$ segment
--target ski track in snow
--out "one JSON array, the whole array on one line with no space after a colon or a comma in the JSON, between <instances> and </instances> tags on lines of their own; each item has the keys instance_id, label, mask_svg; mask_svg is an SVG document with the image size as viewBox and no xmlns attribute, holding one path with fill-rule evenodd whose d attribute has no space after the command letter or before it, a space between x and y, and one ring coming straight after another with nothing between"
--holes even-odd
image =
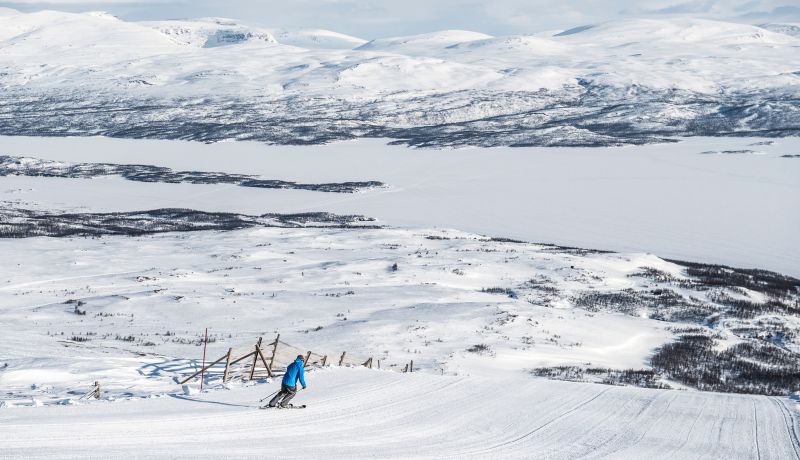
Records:
<instances>
[{"instance_id":1,"label":"ski track in snow","mask_svg":"<svg viewBox=\"0 0 800 460\"><path fill-rule=\"evenodd\" d=\"M324 456L328 458L528 458L570 459L581 458L782 459L797 458L798 441L792 430L783 428L792 413L779 398L656 390L549 381L541 379L493 379L412 374L360 369L326 369L308 373L309 389L300 392L294 401L309 407L301 411L258 411L256 401L277 388L276 383L208 392L192 398L176 397L114 403L94 402L79 406L58 406L0 411L4 439L0 449L1 457L52 458L195 458L199 456L219 458L303 458Z\"/></svg>"}]
</instances>

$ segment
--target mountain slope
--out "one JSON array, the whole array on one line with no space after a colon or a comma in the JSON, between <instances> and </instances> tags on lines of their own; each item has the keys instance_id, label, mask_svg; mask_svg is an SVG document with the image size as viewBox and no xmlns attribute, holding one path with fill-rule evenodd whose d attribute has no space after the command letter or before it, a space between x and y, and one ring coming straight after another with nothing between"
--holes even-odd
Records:
<instances>
[{"instance_id":1,"label":"mountain slope","mask_svg":"<svg viewBox=\"0 0 800 460\"><path fill-rule=\"evenodd\" d=\"M248 27L238 24L234 21L216 18L210 18L201 20L189 21L162 21L143 23L169 37L179 44L197 47L208 48L245 43L255 43L276 44L277 40L267 31Z\"/></svg>"},{"instance_id":2,"label":"mountain slope","mask_svg":"<svg viewBox=\"0 0 800 460\"><path fill-rule=\"evenodd\" d=\"M492 38L490 35L477 32L458 30L446 30L410 36L388 38L372 40L357 49L364 50L392 52L411 55L424 55L428 53L433 53L446 47L461 43Z\"/></svg>"},{"instance_id":3,"label":"mountain slope","mask_svg":"<svg viewBox=\"0 0 800 460\"><path fill-rule=\"evenodd\" d=\"M800 23L766 23L759 26L763 28L771 31L777 33L779 33L795 37L800 37Z\"/></svg>"},{"instance_id":4,"label":"mountain slope","mask_svg":"<svg viewBox=\"0 0 800 460\"><path fill-rule=\"evenodd\" d=\"M310 49L350 49L358 47L367 43L367 40L328 30L318 29L281 29L273 31L274 36L282 44L300 47Z\"/></svg>"},{"instance_id":5,"label":"mountain slope","mask_svg":"<svg viewBox=\"0 0 800 460\"><path fill-rule=\"evenodd\" d=\"M389 136L416 145L610 145L651 142L673 135L745 135L784 136L798 134L800 39L748 25L689 19L623 20L570 30L554 35L496 37L469 31L446 31L366 42L330 31L308 30L271 32L224 19L210 19L129 23L106 15L51 12L24 14L8 11L0 19L0 84L4 89L0 114L3 134L59 133L214 140L250 138L276 143L317 142L361 136ZM17 116L36 106L37 117ZM90 105L90 112L77 108Z\"/></svg>"}]
</instances>

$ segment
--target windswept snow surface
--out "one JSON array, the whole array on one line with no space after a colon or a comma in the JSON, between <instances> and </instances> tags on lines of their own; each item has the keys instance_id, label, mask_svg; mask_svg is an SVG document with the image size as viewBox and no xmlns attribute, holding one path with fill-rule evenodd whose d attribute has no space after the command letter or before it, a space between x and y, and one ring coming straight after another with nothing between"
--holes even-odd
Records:
<instances>
[{"instance_id":1,"label":"windswept snow surface","mask_svg":"<svg viewBox=\"0 0 800 460\"><path fill-rule=\"evenodd\" d=\"M271 31L229 19L211 18L175 21L126 22L104 14L77 14L48 11L27 14L8 12L0 17L0 117L2 134L92 135L203 140L249 139L281 144L318 143L357 137L388 137L417 146L600 145L639 144L684 135L797 135L800 117L797 104L800 81L800 39L790 34L750 25L691 19L629 19L576 28L562 33L492 37L478 32L450 30L368 41L324 30Z\"/></svg>"},{"instance_id":2,"label":"windswept snow surface","mask_svg":"<svg viewBox=\"0 0 800 460\"><path fill-rule=\"evenodd\" d=\"M75 406L0 411L3 438L0 453L3 457L46 458L319 458L488 458L745 459L782 460L798 458L798 414L787 399L672 391L648 390L540 380L493 379L424 375L353 369L334 369L308 373L309 388L294 399L309 406L306 410L257 410L255 401L277 389L277 383L200 394L112 404L104 402Z\"/></svg>"},{"instance_id":3,"label":"windswept snow surface","mask_svg":"<svg viewBox=\"0 0 800 460\"><path fill-rule=\"evenodd\" d=\"M309 49L351 49L366 44L367 40L328 30L320 29L280 29L272 31L279 43Z\"/></svg>"}]
</instances>

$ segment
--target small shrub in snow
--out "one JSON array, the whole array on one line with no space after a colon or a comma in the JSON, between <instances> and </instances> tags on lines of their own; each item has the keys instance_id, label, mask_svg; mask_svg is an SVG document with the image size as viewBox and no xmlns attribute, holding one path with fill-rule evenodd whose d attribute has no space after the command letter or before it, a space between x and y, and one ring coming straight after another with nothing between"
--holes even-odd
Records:
<instances>
[{"instance_id":1,"label":"small shrub in snow","mask_svg":"<svg viewBox=\"0 0 800 460\"><path fill-rule=\"evenodd\" d=\"M468 348L467 351L472 353L483 354L489 353L491 350L489 346L485 344L477 344Z\"/></svg>"},{"instance_id":2,"label":"small shrub in snow","mask_svg":"<svg viewBox=\"0 0 800 460\"><path fill-rule=\"evenodd\" d=\"M514 299L518 298L516 292L511 289L498 287L491 287L487 288L481 288L481 292L493 294L502 294L506 295L510 298Z\"/></svg>"}]
</instances>

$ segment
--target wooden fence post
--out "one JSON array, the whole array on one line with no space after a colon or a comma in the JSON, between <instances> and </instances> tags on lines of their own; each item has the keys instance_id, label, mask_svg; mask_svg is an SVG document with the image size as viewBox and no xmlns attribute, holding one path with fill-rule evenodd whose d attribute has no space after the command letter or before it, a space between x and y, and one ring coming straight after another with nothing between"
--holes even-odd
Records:
<instances>
[{"instance_id":1,"label":"wooden fence post","mask_svg":"<svg viewBox=\"0 0 800 460\"><path fill-rule=\"evenodd\" d=\"M208 327L205 328L205 333L203 345L203 355L201 371L200 382L200 390L202 393L204 382L204 374L206 354L207 349L208 337Z\"/></svg>"},{"instance_id":2,"label":"wooden fence post","mask_svg":"<svg viewBox=\"0 0 800 460\"><path fill-rule=\"evenodd\" d=\"M208 370L208 369L222 361L224 359L226 359L226 355L223 355L222 357L211 363L207 365L203 368L185 379L182 381L178 383L182 384L186 383L193 378L201 374L203 370Z\"/></svg>"},{"instance_id":3,"label":"wooden fence post","mask_svg":"<svg viewBox=\"0 0 800 460\"><path fill-rule=\"evenodd\" d=\"M280 337L280 334L277 334L274 344L273 350L272 352L272 356L270 360L269 368L269 373L271 376L272 372L272 367L273 367L276 354Z\"/></svg>"},{"instance_id":4,"label":"wooden fence post","mask_svg":"<svg viewBox=\"0 0 800 460\"><path fill-rule=\"evenodd\" d=\"M311 351L308 351L305 359L304 360L304 365L306 368L309 364L309 361L312 353Z\"/></svg>"},{"instance_id":5,"label":"wooden fence post","mask_svg":"<svg viewBox=\"0 0 800 460\"><path fill-rule=\"evenodd\" d=\"M342 366L346 353L346 351L344 351L341 356L339 362L339 366Z\"/></svg>"},{"instance_id":6,"label":"wooden fence post","mask_svg":"<svg viewBox=\"0 0 800 460\"><path fill-rule=\"evenodd\" d=\"M255 350L254 357L252 367L249 375L249 379L247 380L253 380L254 373L257 365L259 356L258 352L259 352L262 341L262 337L259 337L257 343L255 347L256 351Z\"/></svg>"},{"instance_id":7,"label":"wooden fence post","mask_svg":"<svg viewBox=\"0 0 800 460\"><path fill-rule=\"evenodd\" d=\"M413 372L413 360L411 360L410 363L409 368L409 372Z\"/></svg>"},{"instance_id":8,"label":"wooden fence post","mask_svg":"<svg viewBox=\"0 0 800 460\"><path fill-rule=\"evenodd\" d=\"M327 355L326 355L322 357L322 363L323 368L326 364L327 360Z\"/></svg>"},{"instance_id":9,"label":"wooden fence post","mask_svg":"<svg viewBox=\"0 0 800 460\"><path fill-rule=\"evenodd\" d=\"M223 379L223 383L226 383L228 379L230 363L231 359L232 352L232 348L229 348L227 355L226 362L226 366L224 372Z\"/></svg>"},{"instance_id":10,"label":"wooden fence post","mask_svg":"<svg viewBox=\"0 0 800 460\"><path fill-rule=\"evenodd\" d=\"M408 364L406 364L403 371L404 373L408 372Z\"/></svg>"},{"instance_id":11,"label":"wooden fence post","mask_svg":"<svg viewBox=\"0 0 800 460\"><path fill-rule=\"evenodd\" d=\"M266 361L266 360L260 348L257 351L257 355L261 358L262 362L264 365L270 378L274 376L273 375L270 366Z\"/></svg>"},{"instance_id":12,"label":"wooden fence post","mask_svg":"<svg viewBox=\"0 0 800 460\"><path fill-rule=\"evenodd\" d=\"M380 369L380 360L377 360L377 368Z\"/></svg>"}]
</instances>

